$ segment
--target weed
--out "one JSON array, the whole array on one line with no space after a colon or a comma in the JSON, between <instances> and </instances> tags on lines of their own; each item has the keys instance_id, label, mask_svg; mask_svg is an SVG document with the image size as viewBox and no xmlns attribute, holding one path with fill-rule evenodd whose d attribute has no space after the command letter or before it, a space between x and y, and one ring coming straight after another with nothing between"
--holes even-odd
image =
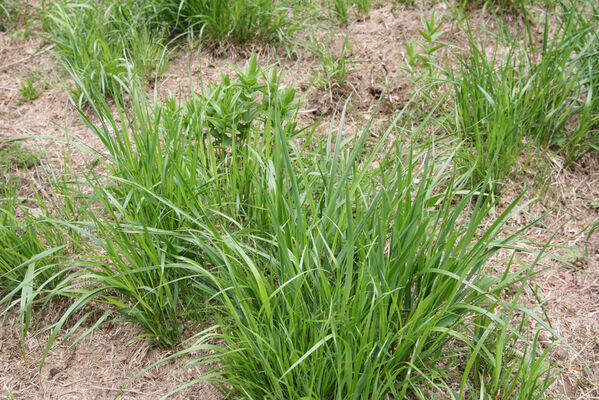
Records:
<instances>
[{"instance_id":1,"label":"weed","mask_svg":"<svg viewBox=\"0 0 599 400\"><path fill-rule=\"evenodd\" d=\"M501 63L491 59L475 44L451 79L457 103L452 127L466 143L453 153L440 153L429 143L402 147L402 138L389 145L391 135L419 136L433 111L416 127L399 127L403 111L374 144L370 125L354 135L346 135L345 110L340 114L338 131L331 130L322 142L298 148L293 139L299 135L295 89L282 87L278 70L260 68L255 56L232 76L222 74L220 82L205 85L187 101L149 99L141 80L159 66L164 53L160 24L168 34L197 32L215 41L285 38L287 11L283 2L164 2L86 2L53 4L44 16L44 25L77 86L76 103L86 102L94 118L77 108L85 124L103 143L101 174L86 177L93 194L85 196L63 180L62 193L86 200L60 224L91 242L85 261L66 271L54 272L65 241L55 223L19 209L13 183L0 187L3 192L2 250L7 255L5 300L20 295L29 310L22 313L25 322L30 317L31 294L71 295L73 303L51 330L45 355L67 321L93 301L110 307L83 335L92 331L114 313L141 326L141 335L162 348L178 346L187 326L198 323L209 301L213 305L219 346L209 346L220 358L215 382L227 395L255 399L431 398L435 392L462 398L541 398L552 380L546 352L537 352L538 335L525 335L526 318L554 333L535 313L503 298L506 290L528 281L536 262L525 267L513 258L501 261L506 271L495 277L486 266L499 249L524 251L513 244L528 227L512 234L503 234L503 225L519 210L518 199L497 215L491 192L518 154L522 137L540 124L540 104L548 99L524 84L533 75L516 61L516 49ZM313 39L314 52L322 59L324 86L344 86L351 71L351 48L346 35L339 58ZM422 44L412 46L414 65L422 65L432 81L437 71L435 54L441 47L442 24L434 18L423 20ZM594 62L588 62L584 88L594 86ZM458 370L461 374L459 392L447 382ZM509 325L516 313L524 314L522 325ZM523 104L531 104L531 119L524 119ZM110 107L106 95L115 97ZM79 326L89 313L73 324Z\"/></svg>"},{"instance_id":2,"label":"weed","mask_svg":"<svg viewBox=\"0 0 599 400\"><path fill-rule=\"evenodd\" d=\"M91 177L89 182L95 189L95 200L102 208L88 210L87 214L98 234L86 233L104 252L103 262L94 261L93 279L101 289L93 289L103 300L112 305L126 320L138 322L147 336L160 346L172 347L178 344L186 316L193 312L182 300L198 298L193 282L194 272L178 264L181 256L202 260L206 257L184 235L185 231L206 230L206 223L238 229L257 229L265 223L263 213L265 192L256 186L255 175L260 167L256 153L270 154L274 145L272 135L267 134L272 127L271 114L275 108L285 122L289 134L296 134L294 89L280 87L280 78L277 73L260 69L254 55L244 70L237 70L236 81L224 74L220 83L206 87L187 103L179 106L173 98L162 105L147 101L144 90L138 87L130 92L132 111L128 112L117 102L120 124L116 121L102 96L87 99L101 121L97 126L85 118L86 123L101 140L109 154L104 166L112 174L107 177ZM197 309L203 305L195 303L192 308ZM118 296L110 295L111 290L118 292ZM81 86L78 76L72 75Z\"/></svg>"},{"instance_id":3,"label":"weed","mask_svg":"<svg viewBox=\"0 0 599 400\"><path fill-rule=\"evenodd\" d=\"M458 138L466 141L466 145L460 151L459 159L465 169L475 168L472 175L474 186L490 178L494 182L492 190L497 191L501 181L510 174L512 168L522 151L522 139L527 131L521 120L525 117L518 105L528 103L533 95L530 91L518 92L518 71L514 65L517 57L512 53L508 54L506 62L498 66L495 59L488 60L484 48L471 47L469 58L461 63L460 77L454 77L455 108Z\"/></svg>"},{"instance_id":4,"label":"weed","mask_svg":"<svg viewBox=\"0 0 599 400\"><path fill-rule=\"evenodd\" d=\"M12 167L21 168L31 168L39 163L43 157L42 153L29 150L28 148L16 142L7 142L0 145L0 170L12 169Z\"/></svg>"},{"instance_id":5,"label":"weed","mask_svg":"<svg viewBox=\"0 0 599 400\"><path fill-rule=\"evenodd\" d=\"M341 24L345 25L349 22L351 9L355 9L358 14L368 14L372 6L372 0L328 0L328 3L324 3L330 8L332 16Z\"/></svg>"},{"instance_id":6,"label":"weed","mask_svg":"<svg viewBox=\"0 0 599 400\"><path fill-rule=\"evenodd\" d=\"M53 3L42 15L43 26L46 32L45 38L56 46L57 57L70 72L79 76L85 85L74 90L73 95L79 103L85 98L84 92L98 91L111 97L120 92L120 88L128 77L128 71L133 70L137 76L148 77L153 73L160 74L168 57L161 34L152 30L145 21L142 11L137 3L117 1L99 2L88 0L80 0L72 3L61 1Z\"/></svg>"},{"instance_id":7,"label":"weed","mask_svg":"<svg viewBox=\"0 0 599 400\"><path fill-rule=\"evenodd\" d=\"M333 0L333 6L332 10L334 15L341 24L345 24L349 21L348 10L349 5L347 0Z\"/></svg>"},{"instance_id":8,"label":"weed","mask_svg":"<svg viewBox=\"0 0 599 400\"><path fill-rule=\"evenodd\" d=\"M13 26L16 19L18 19L20 13L18 1L14 0L0 0L0 31L6 31L8 28Z\"/></svg>"},{"instance_id":9,"label":"weed","mask_svg":"<svg viewBox=\"0 0 599 400\"><path fill-rule=\"evenodd\" d=\"M509 175L518 156L524 151L523 138L528 137L543 148L552 148L565 155L567 165L592 149L598 141L597 128L599 116L596 112L598 102L594 86L596 82L595 65L591 54L595 54L597 21L577 20L578 12L565 13L558 35L550 43L547 30L541 48L534 46L532 37L521 47L508 31L504 29L503 44L507 49L507 54L501 60L497 59L497 48L491 55L483 45L479 45L470 35L470 53L460 61L460 72L457 76L451 72L456 102L455 117L458 135L470 143L462 153L461 158L467 168L474 167L478 172L472 176L477 183L488 178L498 181Z\"/></svg>"},{"instance_id":10,"label":"weed","mask_svg":"<svg viewBox=\"0 0 599 400\"><path fill-rule=\"evenodd\" d=\"M311 34L310 41L307 46L309 50L317 56L321 63L316 69L316 75L312 83L319 88L327 88L330 90L335 87L342 87L348 84L348 77L356 70L353 68L352 49L349 40L349 31L342 43L340 54L338 56L334 54L332 37L327 37L325 40L319 41Z\"/></svg>"},{"instance_id":11,"label":"weed","mask_svg":"<svg viewBox=\"0 0 599 400\"><path fill-rule=\"evenodd\" d=\"M285 6L286 2L274 2L270 0L236 0L232 1L222 0L211 1L197 0L185 0L181 1L165 0L155 0L148 2L147 11L158 24L166 24L173 33L187 33L198 34L202 37L211 41L221 42L225 41L242 42L258 39L267 42L285 42L288 35L300 27L296 21L290 18L291 8Z\"/></svg>"},{"instance_id":12,"label":"weed","mask_svg":"<svg viewBox=\"0 0 599 400\"><path fill-rule=\"evenodd\" d=\"M39 303L45 303L60 292L59 288L66 282L65 278L67 269L60 267L61 254L66 242L64 236L57 226L45 218L34 216L34 209L22 205L23 199L18 197L19 181L8 176L2 176L0 180L0 300L0 317L14 307L19 308L20 312L21 331L25 335L31 323L33 306ZM32 201L37 211L43 210L43 206L35 201Z\"/></svg>"},{"instance_id":13,"label":"weed","mask_svg":"<svg viewBox=\"0 0 599 400\"><path fill-rule=\"evenodd\" d=\"M490 7L496 12L516 12L522 10L528 4L533 2L535 0L459 0L458 4L461 9L464 10L472 6L477 7Z\"/></svg>"},{"instance_id":14,"label":"weed","mask_svg":"<svg viewBox=\"0 0 599 400\"><path fill-rule=\"evenodd\" d=\"M21 95L26 102L32 101L38 98L39 92L34 82L34 76L30 75L25 77L20 80L20 87L18 90Z\"/></svg>"},{"instance_id":15,"label":"weed","mask_svg":"<svg viewBox=\"0 0 599 400\"><path fill-rule=\"evenodd\" d=\"M228 234L214 228L208 233L197 232L190 238L199 248L210 249L210 270L188 258L189 266L207 281L203 286L223 304L222 335L226 348L214 348L222 357L221 379L214 381L226 393L253 399L321 398L404 398L426 382L428 372L442 380L447 378L439 365L446 359L450 339L459 338L465 345L456 357L466 357L468 371L476 361L486 365L503 365L500 355L485 357L493 345L483 340L491 333L507 330L509 317L499 311L501 289L524 277L521 270L494 277L484 273L482 267L496 248L506 246L514 238L498 239L498 233L514 208L499 216L488 232L474 236L493 204L483 197L463 192L459 180L428 157L425 148L395 149L390 153L378 155L392 127L372 152L363 154L368 128L352 139L352 151L342 151L343 114L338 136L330 133L319 157L301 157L290 147L282 130L274 128L277 145L270 158L260 163L266 191L265 213L270 224L246 237ZM547 387L534 380L547 372L547 368L494 380L490 393L504 382L539 396ZM468 330L472 320L485 334ZM371 169L371 161L376 158L381 162L380 168ZM470 378L466 370L463 381L475 384ZM539 361L533 351L530 361Z\"/></svg>"},{"instance_id":16,"label":"weed","mask_svg":"<svg viewBox=\"0 0 599 400\"><path fill-rule=\"evenodd\" d=\"M371 10L372 4L372 0L353 0L353 4L357 7L360 12L368 14L367 13Z\"/></svg>"},{"instance_id":17,"label":"weed","mask_svg":"<svg viewBox=\"0 0 599 400\"><path fill-rule=\"evenodd\" d=\"M445 32L442 28L444 21L435 19L434 11L428 20L422 17L421 22L423 28L418 31L424 41L414 41L406 43L407 66L401 68L410 73L413 81L417 82L424 78L428 84L437 80L437 74L439 67L436 60L436 53L447 44L438 41ZM425 72L422 73L415 68L421 66L425 68Z\"/></svg>"},{"instance_id":18,"label":"weed","mask_svg":"<svg viewBox=\"0 0 599 400\"><path fill-rule=\"evenodd\" d=\"M7 0L4 0L0 1L0 31L5 31L6 29L6 20L10 17L10 13L9 9L10 5L8 1Z\"/></svg>"},{"instance_id":19,"label":"weed","mask_svg":"<svg viewBox=\"0 0 599 400\"><path fill-rule=\"evenodd\" d=\"M224 347L209 346L222 357L216 382L223 392L250 399L403 398L424 393L422 387L451 390L436 383L446 381L451 373L443 365L450 356L462 363L463 374L460 397L483 387L481 397L495 397L500 393L528 393L532 398L541 396L546 387L540 379L550 372L540 355L531 350L520 365L505 355L523 341L520 326L509 332L510 312L518 304L501 300L504 289L528 279L534 265L518 270L510 259L505 274L493 277L484 266L500 248L511 248L521 232L504 237L501 227L518 208L516 200L502 214L490 216L495 205L480 186L470 192L464 185L470 176L458 176L451 169L453 154L439 154L427 144L402 148L398 139L389 149L389 136L397 132L402 113L374 145L365 146L371 135L369 126L353 136L344 136L345 109L340 117L339 129L316 146L314 152L298 148L292 139L298 135L295 90L282 87L276 69L261 69L253 56L244 70L237 70L235 79L223 74L221 83L205 86L187 102L150 100L141 84L132 78L126 109L117 95L112 109L100 91L86 91L81 75L71 71L98 123L78 109L83 121L104 144L103 175L87 177L94 193L84 207L85 221L63 223L88 238L96 250L80 267L80 281L90 285L73 287L66 277L56 293L67 293L76 299L52 329L45 355L66 322L91 301L111 306L84 334L88 334L115 312L143 328L141 335L166 348L179 344L184 328L209 299L215 304L218 334ZM88 312L74 324L79 327ZM516 365L532 368L517 371Z\"/></svg>"}]
</instances>

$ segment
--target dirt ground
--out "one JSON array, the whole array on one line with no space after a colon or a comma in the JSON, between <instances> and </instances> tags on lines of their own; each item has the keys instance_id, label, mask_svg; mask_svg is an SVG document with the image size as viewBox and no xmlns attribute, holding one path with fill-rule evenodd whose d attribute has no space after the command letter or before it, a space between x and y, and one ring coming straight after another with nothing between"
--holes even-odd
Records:
<instances>
[{"instance_id":1,"label":"dirt ground","mask_svg":"<svg viewBox=\"0 0 599 400\"><path fill-rule=\"evenodd\" d=\"M599 399L599 389L596 385L599 374L599 231L589 236L589 227L599 219L599 157L595 154L587 156L575 166L564 169L560 158L552 155L550 181L535 203L511 222L513 228L521 227L535 218L546 214L541 223L528 231L525 239L538 244L553 240L547 252L562 257L561 261L547 258L538 267L543 270L525 292L526 303L537 304L535 293L543 301L544 309L557 332L564 337L569 345L558 345L551 357L563 367L553 388L555 393L571 399ZM38 367L48 333L27 336L21 351L19 320L10 313L0 324L0 393L11 393L17 399L112 399L129 378L170 353L150 348L144 340L135 339L135 327L125 324L114 324L98 330L73 347L66 344L52 348L41 372ZM307 123L322 117L325 127L332 113L348 93L353 93L346 128L350 134L373 114L378 103L378 114L374 115L375 127L384 127L411 96L412 85L405 79L405 42L419 36L420 15L431 10L408 8L394 10L388 6L372 10L368 18L356 22L351 26L350 39L356 71L349 77L349 86L331 91L310 87L310 72L319 63L312 54L300 49L292 59L280 58L281 69L286 71L284 83L296 86L305 100L300 113ZM92 147L101 148L100 141L82 126L78 115L69 102L65 86L72 84L56 63L42 38L0 31L0 141L34 136L25 145L43 152L48 166L59 172L66 158L72 160L74 169L82 172L91 157L70 144L66 132ZM188 86L190 72L195 86L202 80L217 80L222 71L232 71L231 64L243 67L251 50L231 48L225 57L209 49L190 49L183 47L172 57L165 74L157 81L159 96L166 97ZM207 368L183 369L174 361L151 370L126 385L120 399L158 399L185 382L209 373ZM210 400L221 399L219 393L207 383L198 383L171 397ZM40 96L28 103L19 94L20 79L31 74L39 77ZM511 183L502 201L506 204L513 200L525 184L536 179L536 171L526 170ZM277 56L271 49L256 45L254 49L263 65L274 62ZM465 40L447 19L447 39L458 46ZM489 27L493 19L480 13L473 16ZM445 4L437 4L437 18L450 12ZM339 45L345 35L343 31L334 40Z\"/></svg>"}]
</instances>

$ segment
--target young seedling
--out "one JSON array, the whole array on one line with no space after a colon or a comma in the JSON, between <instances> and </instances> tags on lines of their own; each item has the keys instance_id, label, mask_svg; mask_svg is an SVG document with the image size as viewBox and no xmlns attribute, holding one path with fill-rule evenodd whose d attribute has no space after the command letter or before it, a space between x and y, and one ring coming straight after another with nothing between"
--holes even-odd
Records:
<instances>
[{"instance_id":1,"label":"young seedling","mask_svg":"<svg viewBox=\"0 0 599 400\"><path fill-rule=\"evenodd\" d=\"M18 90L21 95L26 102L32 101L38 98L39 94L38 88L35 85L34 78L33 74L26 77L20 79L20 87Z\"/></svg>"},{"instance_id":2,"label":"young seedling","mask_svg":"<svg viewBox=\"0 0 599 400\"><path fill-rule=\"evenodd\" d=\"M315 68L316 75L313 80L313 84L317 87L322 89L327 88L331 91L335 88L343 87L348 84L348 78L355 70L353 67L352 48L349 39L349 33L344 37L339 56L334 53L332 45L333 41L332 37L328 37L322 41L317 41L313 35L310 36L309 50L313 52L321 61L321 65Z\"/></svg>"},{"instance_id":3,"label":"young seedling","mask_svg":"<svg viewBox=\"0 0 599 400\"><path fill-rule=\"evenodd\" d=\"M421 21L423 28L418 30L423 40L424 41L414 41L406 43L406 56L407 66L400 67L410 73L415 82L419 81L424 78L429 82L432 82L436 76L437 71L436 54L439 50L447 45L439 41L440 37L447 31L441 30L444 20L437 20L433 11L429 20L422 16ZM424 66L424 73L419 73L417 66Z\"/></svg>"}]
</instances>

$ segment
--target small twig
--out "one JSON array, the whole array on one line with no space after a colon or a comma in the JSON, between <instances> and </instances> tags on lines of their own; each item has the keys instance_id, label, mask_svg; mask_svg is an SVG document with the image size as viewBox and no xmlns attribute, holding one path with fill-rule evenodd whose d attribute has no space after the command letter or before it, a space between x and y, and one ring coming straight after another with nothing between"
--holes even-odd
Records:
<instances>
[{"instance_id":1,"label":"small twig","mask_svg":"<svg viewBox=\"0 0 599 400\"><path fill-rule=\"evenodd\" d=\"M19 60L2 66L0 66L0 72L19 64L29 60L46 52L54 48L55 47L54 43L38 52Z\"/></svg>"},{"instance_id":2,"label":"small twig","mask_svg":"<svg viewBox=\"0 0 599 400\"><path fill-rule=\"evenodd\" d=\"M71 386L75 384L85 380L85 379L81 378L83 379L76 380L72 382L67 383L62 385L63 388L67 388L65 387Z\"/></svg>"},{"instance_id":3,"label":"small twig","mask_svg":"<svg viewBox=\"0 0 599 400\"><path fill-rule=\"evenodd\" d=\"M123 392L139 394L148 396L148 393L143 392L129 389L125 389L108 387L97 386L93 385L89 385L89 387L100 390L116 391Z\"/></svg>"}]
</instances>

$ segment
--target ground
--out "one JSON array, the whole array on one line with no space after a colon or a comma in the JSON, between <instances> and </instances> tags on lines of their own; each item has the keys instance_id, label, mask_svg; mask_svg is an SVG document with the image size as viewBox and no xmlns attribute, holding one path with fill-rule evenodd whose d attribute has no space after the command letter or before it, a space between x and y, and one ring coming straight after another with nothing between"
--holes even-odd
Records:
<instances>
[{"instance_id":1,"label":"ground","mask_svg":"<svg viewBox=\"0 0 599 400\"><path fill-rule=\"evenodd\" d=\"M555 330L567 341L557 346L551 357L563 367L552 390L557 394L573 399L599 399L599 389L596 384L599 373L599 230L589 236L590 228L599 218L599 155L595 152L566 169L560 156L551 155L549 182L540 190L530 189L525 198L539 196L542 200L531 204L510 223L514 230L542 216L541 221L525 235L529 246L537 246L552 239L547 252L560 258L546 258L539 265L539 273L525 291L525 303L536 304L535 295L539 298ZM97 330L72 347L67 343L51 348L43 368L38 370L48 332L28 334L21 347L19 321L15 314L8 314L0 326L0 391L9 391L17 399L112 399L126 382L120 398L127 399L159 398L185 382L208 374L209 368L204 366L185 369L175 360L145 373L130 382L129 378L171 353L151 348L145 340L136 338L135 327L125 324L113 324ZM306 123L322 118L325 126L347 95L352 94L346 127L349 135L372 116L376 126L384 127L412 95L413 86L406 78L405 42L419 36L420 16L431 11L412 7L393 8L388 5L371 11L370 15L352 24L349 35L355 63L347 86L330 90L311 87L310 73L319 63L309 52L298 50L293 58L278 57L270 47L258 44L252 45L263 65L279 61L285 74L284 83L298 87L305 101L300 112ZM99 140L81 125L80 118L69 101L66 89L72 83L55 61L45 42L35 35L24 35L11 30L0 33L0 143L10 139L34 137L23 143L32 150L41 152L44 166L59 172L66 159L82 172L90 161L89 155L71 144L74 136L90 147L101 148ZM250 54L247 48L230 47L225 55L212 48L189 48L183 45L173 56L164 75L156 83L159 95L164 98L188 87L190 72L195 86L202 80L217 80L223 71L232 71L231 65L243 66ZM537 171L528 169L515 177L505 190L502 202L509 205L526 184L537 179ZM219 393L210 384L199 382L172 397L219 400ZM35 75L40 97L27 101L19 91L21 80L31 74ZM459 47L465 40L447 19L447 40ZM36 184L30 189L45 197L43 179L36 173L36 166L27 173ZM490 16L481 11L472 16L482 23L493 24ZM437 18L451 12L443 2L436 6ZM340 45L346 33L340 33L333 44ZM50 312L44 318L51 321L55 316Z\"/></svg>"}]
</instances>

